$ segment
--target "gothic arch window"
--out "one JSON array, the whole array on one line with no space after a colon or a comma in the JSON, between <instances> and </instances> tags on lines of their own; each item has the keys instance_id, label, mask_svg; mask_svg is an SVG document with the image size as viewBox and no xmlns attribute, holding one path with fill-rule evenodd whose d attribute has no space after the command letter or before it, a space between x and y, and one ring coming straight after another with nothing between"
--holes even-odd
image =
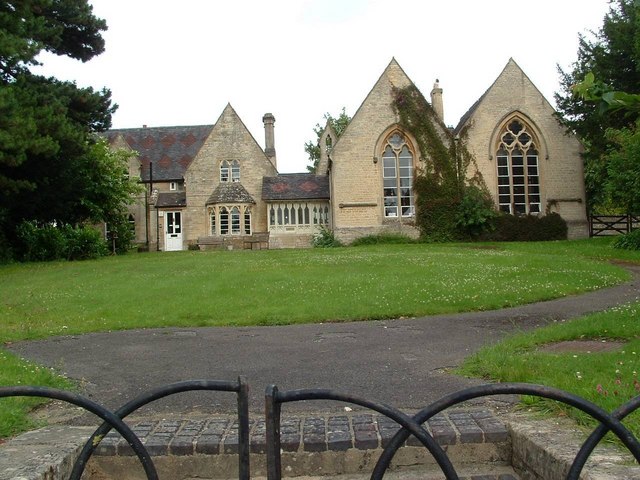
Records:
<instances>
[{"instance_id":1,"label":"gothic arch window","mask_svg":"<svg viewBox=\"0 0 640 480\"><path fill-rule=\"evenodd\" d=\"M236 160L229 162L225 159L220 165L220 182L240 182L240 163Z\"/></svg>"},{"instance_id":2,"label":"gothic arch window","mask_svg":"<svg viewBox=\"0 0 640 480\"><path fill-rule=\"evenodd\" d=\"M415 210L414 204L413 185L414 153L408 141L404 135L397 131L390 135L384 144L382 156L383 172L384 216L388 218L400 217L413 217Z\"/></svg>"},{"instance_id":3,"label":"gothic arch window","mask_svg":"<svg viewBox=\"0 0 640 480\"><path fill-rule=\"evenodd\" d=\"M525 122L518 118L515 118L505 125L499 137L496 153L498 186L498 197L499 209L504 212L521 215L540 213L541 209L540 176L539 171L539 146L536 141L532 130Z\"/></svg>"}]
</instances>

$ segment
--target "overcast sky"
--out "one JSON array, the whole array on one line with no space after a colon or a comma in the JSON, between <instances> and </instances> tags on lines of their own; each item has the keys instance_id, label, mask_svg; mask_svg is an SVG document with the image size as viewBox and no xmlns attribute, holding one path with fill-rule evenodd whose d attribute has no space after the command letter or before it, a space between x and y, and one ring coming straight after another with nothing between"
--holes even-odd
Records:
<instances>
[{"instance_id":1,"label":"overcast sky","mask_svg":"<svg viewBox=\"0 0 640 480\"><path fill-rule=\"evenodd\" d=\"M568 70L577 56L578 34L598 30L608 9L607 0L355 0L90 0L96 15L107 20L106 52L85 64L64 58L43 55L44 73L85 86L110 89L119 108L113 119L113 128L214 124L228 102L233 106L260 145L264 147L263 113L270 112L276 117L275 144L280 172L304 171L308 163L303 144L314 137L312 128L323 121L324 112L336 114L344 107L353 115L393 56L427 97L437 77L443 89L445 122L452 126L495 80L511 56L553 105L553 93L559 89L556 63Z\"/></svg>"}]
</instances>

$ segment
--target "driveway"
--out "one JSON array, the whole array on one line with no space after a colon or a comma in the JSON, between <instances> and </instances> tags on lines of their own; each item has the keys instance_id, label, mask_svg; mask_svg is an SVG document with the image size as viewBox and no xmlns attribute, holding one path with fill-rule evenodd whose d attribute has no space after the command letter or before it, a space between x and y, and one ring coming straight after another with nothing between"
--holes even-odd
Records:
<instances>
[{"instance_id":1,"label":"driveway","mask_svg":"<svg viewBox=\"0 0 640 480\"><path fill-rule=\"evenodd\" d=\"M384 402L406 410L418 409L445 395L483 381L463 378L450 373L464 359L484 345L495 343L509 333L531 329L553 322L608 308L640 297L640 266L632 266L633 280L627 284L581 295L504 310L378 321L242 328L222 327L185 329L165 328L55 337L39 341L18 342L8 346L9 350L28 359L62 370L68 376L81 381L84 394L111 408L115 408L148 389L172 382L193 379L235 380L239 375L245 376L251 387L251 411L262 411L264 388L273 382L282 389L309 388L330 388ZM233 396L227 394L178 394L153 406L140 413L159 415L232 412L235 408ZM298 405L291 410L332 412L341 409L341 405L312 402Z\"/></svg>"}]
</instances>

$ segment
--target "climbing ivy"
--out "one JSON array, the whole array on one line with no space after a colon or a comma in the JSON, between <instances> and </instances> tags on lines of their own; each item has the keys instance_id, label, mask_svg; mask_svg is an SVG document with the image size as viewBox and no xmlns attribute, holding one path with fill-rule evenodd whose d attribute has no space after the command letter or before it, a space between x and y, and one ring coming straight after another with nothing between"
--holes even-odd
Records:
<instances>
[{"instance_id":1,"label":"climbing ivy","mask_svg":"<svg viewBox=\"0 0 640 480\"><path fill-rule=\"evenodd\" d=\"M490 228L495 212L491 198L473 157L465 146L467 131L466 127L456 137L443 123L418 89L413 85L403 88L394 88L392 105L399 118L399 124L415 138L422 156L420 168L417 169L414 185L416 196L416 223L424 239L432 241L446 241L473 237Z\"/></svg>"}]
</instances>

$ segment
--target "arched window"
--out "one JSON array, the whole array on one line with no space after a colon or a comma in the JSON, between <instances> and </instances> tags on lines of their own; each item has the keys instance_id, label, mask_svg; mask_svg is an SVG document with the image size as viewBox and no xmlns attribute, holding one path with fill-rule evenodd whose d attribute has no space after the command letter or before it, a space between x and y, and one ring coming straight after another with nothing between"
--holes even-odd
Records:
<instances>
[{"instance_id":1,"label":"arched window","mask_svg":"<svg viewBox=\"0 0 640 480\"><path fill-rule=\"evenodd\" d=\"M232 161L231 163L225 160L220 163L220 182L240 182L240 163L236 160Z\"/></svg>"},{"instance_id":2,"label":"arched window","mask_svg":"<svg viewBox=\"0 0 640 480\"><path fill-rule=\"evenodd\" d=\"M214 208L210 208L209 212L210 216L210 234L212 235L216 235L216 209Z\"/></svg>"},{"instance_id":3,"label":"arched window","mask_svg":"<svg viewBox=\"0 0 640 480\"><path fill-rule=\"evenodd\" d=\"M240 165L238 161L234 160L231 164L231 181L234 182L239 182L240 180Z\"/></svg>"},{"instance_id":4,"label":"arched window","mask_svg":"<svg viewBox=\"0 0 640 480\"><path fill-rule=\"evenodd\" d=\"M128 221L129 229L134 236L135 237L136 226L135 223L135 219L133 215L134 214L129 214L128 217Z\"/></svg>"},{"instance_id":5,"label":"arched window","mask_svg":"<svg viewBox=\"0 0 640 480\"><path fill-rule=\"evenodd\" d=\"M251 235L251 208L249 207L245 207L244 212L244 234L247 235Z\"/></svg>"},{"instance_id":6,"label":"arched window","mask_svg":"<svg viewBox=\"0 0 640 480\"><path fill-rule=\"evenodd\" d=\"M220 210L220 233L221 235L225 235L229 233L229 213L226 207L222 207Z\"/></svg>"},{"instance_id":7,"label":"arched window","mask_svg":"<svg viewBox=\"0 0 640 480\"><path fill-rule=\"evenodd\" d=\"M410 217L414 215L413 183L413 154L404 136L400 132L395 132L390 136L385 145L382 157L383 165L384 217Z\"/></svg>"},{"instance_id":8,"label":"arched window","mask_svg":"<svg viewBox=\"0 0 640 480\"><path fill-rule=\"evenodd\" d=\"M220 168L220 182L228 182L230 177L230 168L229 163L225 160L221 163Z\"/></svg>"},{"instance_id":9,"label":"arched window","mask_svg":"<svg viewBox=\"0 0 640 480\"><path fill-rule=\"evenodd\" d=\"M235 235L236 235L240 234L241 230L240 225L240 209L236 206L231 209L231 233Z\"/></svg>"},{"instance_id":10,"label":"arched window","mask_svg":"<svg viewBox=\"0 0 640 480\"><path fill-rule=\"evenodd\" d=\"M509 122L502 131L498 143L496 156L497 162L498 192L499 210L513 214L535 214L541 211L539 168L539 153L531 129L522 121L516 118Z\"/></svg>"}]
</instances>

